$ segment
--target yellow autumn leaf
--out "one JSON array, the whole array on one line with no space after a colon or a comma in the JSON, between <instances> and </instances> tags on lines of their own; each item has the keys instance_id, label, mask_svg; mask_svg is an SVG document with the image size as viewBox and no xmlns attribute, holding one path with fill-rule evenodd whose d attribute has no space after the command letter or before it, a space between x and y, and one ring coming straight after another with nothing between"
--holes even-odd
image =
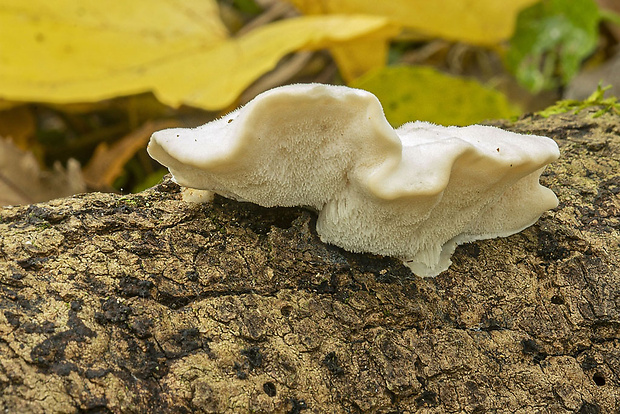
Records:
<instances>
[{"instance_id":1,"label":"yellow autumn leaf","mask_svg":"<svg viewBox=\"0 0 620 414\"><path fill-rule=\"evenodd\" d=\"M195 12L196 16L192 18L185 9L175 7L166 0L136 0L127 2L87 0L76 2L72 0L59 0L52 2L41 0L26 1L18 0L4 0L0 6L0 78L3 82L2 90L12 90L10 82L16 82L15 89L34 89L36 95L36 87L52 85L61 90L65 87L65 83L114 76L116 72L130 69L139 70L141 66L172 55L188 53L204 45L213 45L227 39L228 34L218 17L216 4L210 1L192 0L186 2L186 8Z\"/></svg>"},{"instance_id":2,"label":"yellow autumn leaf","mask_svg":"<svg viewBox=\"0 0 620 414\"><path fill-rule=\"evenodd\" d=\"M345 13L374 15L387 17L403 27L428 37L436 37L479 45L493 45L508 39L513 33L518 12L539 0L392 0L388 1L366 0L287 0L304 13L309 15L324 14L340 14Z\"/></svg>"},{"instance_id":3,"label":"yellow autumn leaf","mask_svg":"<svg viewBox=\"0 0 620 414\"><path fill-rule=\"evenodd\" d=\"M0 99L16 101L36 101L60 103L96 101L112 97L152 91L163 103L173 106L185 104L212 110L220 109L232 104L242 91L265 72L273 68L284 55L301 49L312 50L346 45L361 38L384 44L398 30L383 16L310 16L284 20L260 27L237 38L230 36L220 21L216 2L212 0L142 0L101 2L97 0L58 0L51 2L44 0L4 0L0 6Z\"/></svg>"},{"instance_id":4,"label":"yellow autumn leaf","mask_svg":"<svg viewBox=\"0 0 620 414\"><path fill-rule=\"evenodd\" d=\"M156 67L148 74L154 80L159 79L172 72L180 75L169 82L163 83L158 87L156 93L162 101L174 104L180 95L184 97L184 103L209 109L224 107L233 101L225 96L236 97L259 76L273 68L282 56L297 50L315 50L355 41L361 37L365 38L371 35L377 38L386 39L394 34L394 29L385 18L364 16L335 16L313 16L289 19L263 26L237 39L232 39L207 53L183 57L176 61Z\"/></svg>"},{"instance_id":5,"label":"yellow autumn leaf","mask_svg":"<svg viewBox=\"0 0 620 414\"><path fill-rule=\"evenodd\" d=\"M347 83L371 71L386 66L389 45L384 38L373 34L362 38L357 41L344 43L343 45L331 46L330 51L339 69L341 75Z\"/></svg>"}]
</instances>

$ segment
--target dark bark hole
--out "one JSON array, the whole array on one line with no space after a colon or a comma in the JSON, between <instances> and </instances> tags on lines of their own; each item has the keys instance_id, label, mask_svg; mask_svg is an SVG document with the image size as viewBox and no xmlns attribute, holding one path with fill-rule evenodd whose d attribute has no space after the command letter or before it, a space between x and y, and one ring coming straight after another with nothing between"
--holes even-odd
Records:
<instances>
[{"instance_id":1,"label":"dark bark hole","mask_svg":"<svg viewBox=\"0 0 620 414\"><path fill-rule=\"evenodd\" d=\"M252 348L245 349L241 351L241 354L247 358L251 369L256 368L262 366L262 355L259 347L250 347Z\"/></svg>"},{"instance_id":2,"label":"dark bark hole","mask_svg":"<svg viewBox=\"0 0 620 414\"><path fill-rule=\"evenodd\" d=\"M593 376L593 380L596 385L598 386L602 386L606 384L606 381L603 375L599 373L595 373Z\"/></svg>"},{"instance_id":3,"label":"dark bark hole","mask_svg":"<svg viewBox=\"0 0 620 414\"><path fill-rule=\"evenodd\" d=\"M551 299L551 303L555 304L560 305L564 304L564 298L560 295L554 295Z\"/></svg>"},{"instance_id":4,"label":"dark bark hole","mask_svg":"<svg viewBox=\"0 0 620 414\"><path fill-rule=\"evenodd\" d=\"M263 384L263 389L266 394L270 397L275 397L276 395L276 387L274 383L272 382L267 382Z\"/></svg>"},{"instance_id":5,"label":"dark bark hole","mask_svg":"<svg viewBox=\"0 0 620 414\"><path fill-rule=\"evenodd\" d=\"M323 364L327 366L328 370L334 375L335 375L339 376L344 374L344 370L340 365L338 361L338 359L335 353L336 352L330 352L325 356L323 360Z\"/></svg>"}]
</instances>

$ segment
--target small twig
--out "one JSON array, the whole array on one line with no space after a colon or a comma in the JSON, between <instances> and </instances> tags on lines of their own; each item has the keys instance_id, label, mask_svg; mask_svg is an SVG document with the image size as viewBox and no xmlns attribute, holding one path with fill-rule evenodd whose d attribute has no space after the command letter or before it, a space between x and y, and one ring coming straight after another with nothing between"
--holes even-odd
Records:
<instances>
[{"instance_id":1,"label":"small twig","mask_svg":"<svg viewBox=\"0 0 620 414\"><path fill-rule=\"evenodd\" d=\"M309 61L313 57L313 52L300 52L295 54L294 54L287 60L270 72L264 75L245 90L240 99L240 103L244 104L248 102L260 93L277 86L284 84L301 70Z\"/></svg>"},{"instance_id":2,"label":"small twig","mask_svg":"<svg viewBox=\"0 0 620 414\"><path fill-rule=\"evenodd\" d=\"M403 55L402 59L402 63L411 64L416 64L427 61L430 57L434 55L443 49L447 48L449 45L446 41L442 40L436 40L428 43L423 46L412 51L407 52Z\"/></svg>"},{"instance_id":3,"label":"small twig","mask_svg":"<svg viewBox=\"0 0 620 414\"><path fill-rule=\"evenodd\" d=\"M282 17L289 17L292 11L295 15L296 13L292 5L282 2L274 2L267 10L248 23L237 32L235 36L241 36L259 27L267 24Z\"/></svg>"}]
</instances>

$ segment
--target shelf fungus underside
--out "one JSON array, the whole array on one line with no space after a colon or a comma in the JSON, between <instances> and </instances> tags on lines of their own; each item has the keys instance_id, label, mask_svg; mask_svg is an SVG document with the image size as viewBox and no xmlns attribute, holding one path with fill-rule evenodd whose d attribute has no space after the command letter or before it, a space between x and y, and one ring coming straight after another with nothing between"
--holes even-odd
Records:
<instances>
[{"instance_id":1,"label":"shelf fungus underside","mask_svg":"<svg viewBox=\"0 0 620 414\"><path fill-rule=\"evenodd\" d=\"M252 202L264 206L308 206L318 211L317 231L323 241L354 252L367 252L400 258L418 276L434 276L447 269L456 246L470 241L512 235L533 224L543 212L557 206L557 198L551 190L538 184L544 166L560 157L556 142L546 137L518 134L487 126L445 127L423 122L412 122L395 129L390 126L376 97L368 92L347 87L317 84L299 84L276 88L263 93L244 106L217 120L193 129L176 128L159 131L152 136L148 149L150 155L169 169L176 182L183 186L210 191L233 199Z\"/></svg>"}]
</instances>

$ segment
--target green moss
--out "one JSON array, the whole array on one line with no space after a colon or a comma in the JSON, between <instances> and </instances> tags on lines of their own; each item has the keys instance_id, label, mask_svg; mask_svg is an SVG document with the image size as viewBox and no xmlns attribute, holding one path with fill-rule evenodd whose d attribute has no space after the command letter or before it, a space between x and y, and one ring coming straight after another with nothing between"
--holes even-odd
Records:
<instances>
[{"instance_id":1,"label":"green moss","mask_svg":"<svg viewBox=\"0 0 620 414\"><path fill-rule=\"evenodd\" d=\"M620 115L620 103L615 96L604 98L604 94L611 86L603 87L599 84L596 91L591 94L588 98L582 101L574 100L562 100L544 110L536 113L546 118L552 115L570 112L572 111L576 114L585 109L593 107L600 107L600 109L593 114L594 118L599 117L604 114L611 112Z\"/></svg>"}]
</instances>

